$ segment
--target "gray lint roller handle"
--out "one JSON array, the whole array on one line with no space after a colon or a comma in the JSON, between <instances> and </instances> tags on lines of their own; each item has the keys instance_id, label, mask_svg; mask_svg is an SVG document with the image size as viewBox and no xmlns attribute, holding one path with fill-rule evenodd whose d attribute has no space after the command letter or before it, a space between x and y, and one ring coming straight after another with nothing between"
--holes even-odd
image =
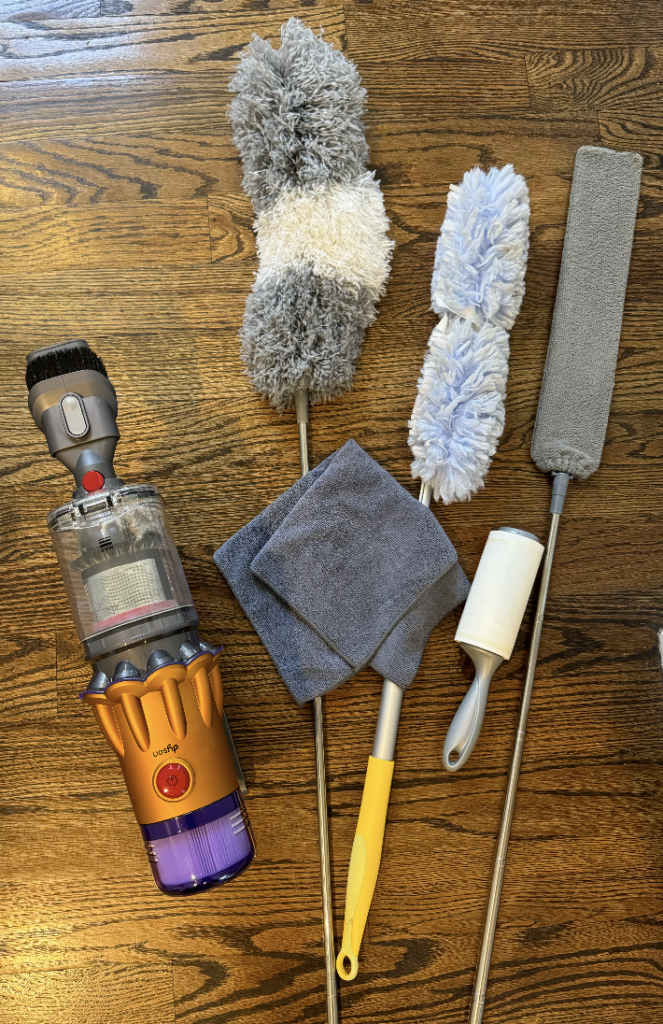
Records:
<instances>
[{"instance_id":1,"label":"gray lint roller handle","mask_svg":"<svg viewBox=\"0 0 663 1024\"><path fill-rule=\"evenodd\" d=\"M479 563L457 630L455 639L472 659L476 669L475 678L453 719L446 736L443 749L443 765L450 773L459 770L469 759L480 734L491 680L498 667L511 656L543 554L544 547L533 534L513 528L505 527L490 533Z\"/></svg>"},{"instance_id":2,"label":"gray lint roller handle","mask_svg":"<svg viewBox=\"0 0 663 1024\"><path fill-rule=\"evenodd\" d=\"M541 584L515 743L498 843L469 1020L470 1024L480 1024L483 1014L490 962L533 685L555 546L567 487L571 478L586 479L598 468L604 444L614 380L639 191L642 161L638 154L584 146L577 152L555 310L531 451L537 468L554 475L550 526L541 579Z\"/></svg>"}]
</instances>

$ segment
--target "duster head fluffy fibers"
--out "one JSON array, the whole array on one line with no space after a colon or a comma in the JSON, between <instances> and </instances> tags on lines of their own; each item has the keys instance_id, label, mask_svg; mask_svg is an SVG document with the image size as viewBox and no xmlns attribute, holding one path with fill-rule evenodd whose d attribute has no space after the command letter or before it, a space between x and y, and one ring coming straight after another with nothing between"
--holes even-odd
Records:
<instances>
[{"instance_id":1,"label":"duster head fluffy fibers","mask_svg":"<svg viewBox=\"0 0 663 1024\"><path fill-rule=\"evenodd\" d=\"M294 17L282 27L279 51L255 35L229 88L237 93L229 109L236 143L243 161L245 190L251 197L257 217L255 224L260 265L254 286L247 302L242 333L242 355L256 388L279 410L294 404L294 391L307 387L311 403L329 400L351 387L365 328L376 317L375 304L384 291L393 245L386 235L389 225L378 183L365 166L368 153L362 120L366 94L354 65Z\"/></svg>"},{"instance_id":2,"label":"duster head fluffy fibers","mask_svg":"<svg viewBox=\"0 0 663 1024\"><path fill-rule=\"evenodd\" d=\"M447 504L455 500L468 500L482 485L504 427L504 406L509 354L508 331L512 327L522 304L529 237L529 202L526 182L508 166L485 173L477 167L466 173L461 184L450 186L446 213L437 246L432 284L432 304L442 319L431 335L410 424L409 442L414 458L411 474L432 485L434 498Z\"/></svg>"}]
</instances>

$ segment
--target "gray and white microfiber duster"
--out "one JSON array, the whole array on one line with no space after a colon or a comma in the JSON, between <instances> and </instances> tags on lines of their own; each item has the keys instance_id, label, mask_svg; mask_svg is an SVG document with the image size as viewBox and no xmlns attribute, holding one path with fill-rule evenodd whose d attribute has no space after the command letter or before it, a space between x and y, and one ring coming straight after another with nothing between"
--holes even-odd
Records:
<instances>
[{"instance_id":1,"label":"gray and white microfiber duster","mask_svg":"<svg viewBox=\"0 0 663 1024\"><path fill-rule=\"evenodd\" d=\"M378 181L366 168L368 153L362 118L366 97L357 69L348 59L294 17L282 27L280 50L255 35L229 88L236 93L229 112L244 171L244 188L253 201L260 267L245 310L241 353L257 390L280 410L295 404L296 391L307 390L310 403L330 400L351 388L365 330L376 316L375 305L385 289L393 246L386 233L389 226Z\"/></svg>"},{"instance_id":2,"label":"gray and white microfiber duster","mask_svg":"<svg viewBox=\"0 0 663 1024\"><path fill-rule=\"evenodd\" d=\"M279 411L295 405L299 430L302 476L308 472L307 428L308 404L328 401L351 388L366 327L372 322L388 276L393 244L387 237L388 223L378 182L366 169L368 152L362 119L366 96L355 66L294 17L282 27L280 50L255 35L229 88L236 93L229 112L244 171L244 187L255 209L259 269L246 305L242 334L242 355L255 387ZM316 754L317 799L321 864L327 1014L330 1024L338 1021L325 778L322 702L318 696L313 701Z\"/></svg>"},{"instance_id":3,"label":"gray and white microfiber duster","mask_svg":"<svg viewBox=\"0 0 663 1024\"><path fill-rule=\"evenodd\" d=\"M441 318L430 338L410 424L409 444L413 454L412 473L431 489L434 497L446 503L468 499L481 488L504 427L504 401L508 371L509 334L522 304L529 239L529 199L526 181L509 165L484 172L477 167L466 173L460 185L450 185L446 213L437 247L432 284L432 306Z\"/></svg>"}]
</instances>

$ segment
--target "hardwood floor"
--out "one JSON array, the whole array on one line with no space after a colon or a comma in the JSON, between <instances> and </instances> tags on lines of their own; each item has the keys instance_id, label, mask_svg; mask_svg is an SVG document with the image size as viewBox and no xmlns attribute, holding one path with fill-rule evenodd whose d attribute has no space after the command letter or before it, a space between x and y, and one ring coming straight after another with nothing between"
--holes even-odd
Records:
<instances>
[{"instance_id":1,"label":"hardwood floor","mask_svg":"<svg viewBox=\"0 0 663 1024\"><path fill-rule=\"evenodd\" d=\"M252 218L226 116L229 79L253 31L274 39L287 16L297 13L356 61L368 91L367 131L397 245L387 294L366 340L354 390L311 416L312 465L352 436L414 494L406 427L434 314L428 309L432 262L448 186L473 165L513 162L531 187L532 235L525 304L513 332L506 429L484 491L469 504L435 509L471 575L490 529L505 524L546 534L550 484L532 465L529 448L551 322L575 151L587 142L642 152L644 174L611 420L601 470L570 490L556 558L496 939L484 1024L663 1024L663 695L658 633L663 626L663 298L663 2L659 0L347 0L0 0L0 361L2 618L0 692L0 1024L323 1024L325 1017L312 717L294 705L260 642L210 559L214 550L298 478L299 462L294 415L273 413L253 392L238 355L237 333L256 265ZM156 892L116 759L78 696L88 677L44 521L70 494L69 476L49 454L28 413L23 373L28 350L71 337L85 337L104 359L120 399L118 467L126 481L152 480L162 492L206 636L221 641L227 710L249 785L248 809L258 844L258 862L235 883L189 900L171 900ZM514 655L495 677L482 738L467 768L453 777L441 770L442 737L470 680L471 667L454 642L454 615L435 631L404 705L382 867L355 983L339 985L342 1024L465 1024L468 1009L532 623L531 606ZM347 867L382 682L368 669L325 699L335 914L340 935Z\"/></svg>"}]
</instances>

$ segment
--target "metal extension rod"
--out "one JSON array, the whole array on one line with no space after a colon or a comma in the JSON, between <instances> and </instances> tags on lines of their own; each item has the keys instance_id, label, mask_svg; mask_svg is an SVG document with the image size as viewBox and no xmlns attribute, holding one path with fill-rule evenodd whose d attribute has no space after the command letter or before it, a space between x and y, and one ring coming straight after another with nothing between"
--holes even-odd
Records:
<instances>
[{"instance_id":1,"label":"metal extension rod","mask_svg":"<svg viewBox=\"0 0 663 1024\"><path fill-rule=\"evenodd\" d=\"M543 567L535 621L529 653L515 744L509 773L507 791L498 842L477 970L468 1024L481 1024L483 1016L493 943L495 935L511 827L514 811L532 693L555 549L566 490L570 479L566 473L555 474L551 507L551 519Z\"/></svg>"},{"instance_id":2,"label":"metal extension rod","mask_svg":"<svg viewBox=\"0 0 663 1024\"><path fill-rule=\"evenodd\" d=\"M372 753L373 757L383 760L391 761L394 757L395 746L404 692L397 684L385 679L383 687ZM428 483L422 482L418 501L429 508L432 495L432 486Z\"/></svg>"},{"instance_id":3,"label":"metal extension rod","mask_svg":"<svg viewBox=\"0 0 663 1024\"><path fill-rule=\"evenodd\" d=\"M392 681L384 679L372 753L367 769L358 821L348 871L342 945L336 961L337 973L347 982L357 977L359 966L359 954L371 904L375 891L382 852L394 766L395 748L404 690ZM428 508L432 491L429 484L423 483L418 500Z\"/></svg>"},{"instance_id":4,"label":"metal extension rod","mask_svg":"<svg viewBox=\"0 0 663 1024\"><path fill-rule=\"evenodd\" d=\"M323 706L321 697L315 697L313 703L315 746L317 808L319 836L323 929L325 964L327 1019L329 1024L338 1024L338 1004L335 961L335 949L331 884L330 849L329 843L324 740ZM301 476L309 472L307 427L308 425L308 392L303 388L294 393L300 444Z\"/></svg>"}]
</instances>

